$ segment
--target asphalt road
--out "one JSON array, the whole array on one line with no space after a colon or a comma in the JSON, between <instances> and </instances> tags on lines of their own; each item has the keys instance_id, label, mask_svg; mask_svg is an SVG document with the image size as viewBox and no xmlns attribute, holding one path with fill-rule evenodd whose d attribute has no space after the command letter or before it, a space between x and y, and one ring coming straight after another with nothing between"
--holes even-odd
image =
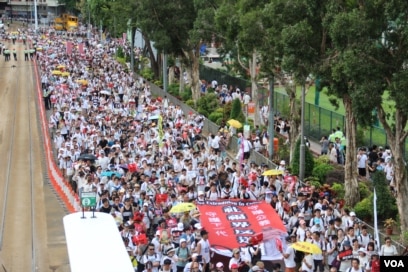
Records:
<instances>
[{"instance_id":1,"label":"asphalt road","mask_svg":"<svg viewBox=\"0 0 408 272\"><path fill-rule=\"evenodd\" d=\"M0 163L2 171L0 173L0 271L69 271L68 259L62 219L67 212L62 205L53 191L46 175L46 166L38 111L39 103L37 94L34 63L30 61L25 62L23 53L24 47L22 43L10 44L1 40L11 49L15 48L18 52L18 61L14 60L12 55L10 62L5 62L4 57L0 55L0 106L2 117L0 121ZM11 30L15 30L16 26L11 26Z\"/></svg>"}]
</instances>

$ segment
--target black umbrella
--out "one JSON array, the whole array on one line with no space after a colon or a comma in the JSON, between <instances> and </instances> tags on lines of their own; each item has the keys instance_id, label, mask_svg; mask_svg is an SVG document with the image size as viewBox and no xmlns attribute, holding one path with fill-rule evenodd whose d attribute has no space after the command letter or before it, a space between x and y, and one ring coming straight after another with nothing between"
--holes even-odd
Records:
<instances>
[{"instance_id":1,"label":"black umbrella","mask_svg":"<svg viewBox=\"0 0 408 272\"><path fill-rule=\"evenodd\" d=\"M92 154L84 153L86 154L81 154L78 159L81 160L88 160L93 161L97 160L97 157Z\"/></svg>"}]
</instances>

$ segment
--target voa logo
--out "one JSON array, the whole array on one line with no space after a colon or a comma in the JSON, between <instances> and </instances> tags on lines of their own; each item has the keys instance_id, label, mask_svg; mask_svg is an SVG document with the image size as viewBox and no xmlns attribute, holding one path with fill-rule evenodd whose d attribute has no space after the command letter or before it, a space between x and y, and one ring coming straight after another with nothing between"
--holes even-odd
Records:
<instances>
[{"instance_id":1,"label":"voa logo","mask_svg":"<svg viewBox=\"0 0 408 272\"><path fill-rule=\"evenodd\" d=\"M404 267L404 262L401 260L384 260L385 267L390 268L388 267L393 268L400 268Z\"/></svg>"}]
</instances>

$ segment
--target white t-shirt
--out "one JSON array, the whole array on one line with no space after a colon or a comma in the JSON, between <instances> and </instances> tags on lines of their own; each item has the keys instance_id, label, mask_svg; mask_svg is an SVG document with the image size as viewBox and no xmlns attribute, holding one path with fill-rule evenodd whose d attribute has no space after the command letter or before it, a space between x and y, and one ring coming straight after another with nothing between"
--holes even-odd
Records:
<instances>
[{"instance_id":1,"label":"white t-shirt","mask_svg":"<svg viewBox=\"0 0 408 272\"><path fill-rule=\"evenodd\" d=\"M314 268L314 265L313 256L310 254L303 257L305 258L307 263L312 266L311 267L311 268L308 267L302 259L301 270L301 271L312 272L313 272Z\"/></svg>"},{"instance_id":2,"label":"white t-shirt","mask_svg":"<svg viewBox=\"0 0 408 272\"><path fill-rule=\"evenodd\" d=\"M288 258L284 258L285 267L291 268L295 268L296 267L296 263L294 259L295 257L295 253L293 248L289 246L289 247L286 248L285 253L285 254L289 254Z\"/></svg>"}]
</instances>

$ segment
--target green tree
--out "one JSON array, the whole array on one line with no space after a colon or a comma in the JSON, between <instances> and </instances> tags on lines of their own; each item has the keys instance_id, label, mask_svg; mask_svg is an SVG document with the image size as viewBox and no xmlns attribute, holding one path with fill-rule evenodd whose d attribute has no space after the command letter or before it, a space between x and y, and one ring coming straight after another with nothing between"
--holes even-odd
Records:
<instances>
[{"instance_id":1,"label":"green tree","mask_svg":"<svg viewBox=\"0 0 408 272\"><path fill-rule=\"evenodd\" d=\"M313 156L311 152L307 147L305 150L305 177L309 177L312 176L314 167L314 160ZM300 159L299 161L300 155L300 139L298 139L296 143L296 146L291 166L291 173L295 175L299 175L299 167Z\"/></svg>"},{"instance_id":2,"label":"green tree","mask_svg":"<svg viewBox=\"0 0 408 272\"><path fill-rule=\"evenodd\" d=\"M386 180L384 172L377 171L372 177L373 183L373 187L375 188L377 196L377 210L378 216L380 220L384 220L388 218L396 218L398 211L396 204L396 200L391 193L389 186Z\"/></svg>"},{"instance_id":3,"label":"green tree","mask_svg":"<svg viewBox=\"0 0 408 272\"><path fill-rule=\"evenodd\" d=\"M245 121L245 117L242 111L242 107L241 102L239 99L234 99L232 102L232 107L230 115L230 119L234 119L239 121L243 123Z\"/></svg>"}]
</instances>

